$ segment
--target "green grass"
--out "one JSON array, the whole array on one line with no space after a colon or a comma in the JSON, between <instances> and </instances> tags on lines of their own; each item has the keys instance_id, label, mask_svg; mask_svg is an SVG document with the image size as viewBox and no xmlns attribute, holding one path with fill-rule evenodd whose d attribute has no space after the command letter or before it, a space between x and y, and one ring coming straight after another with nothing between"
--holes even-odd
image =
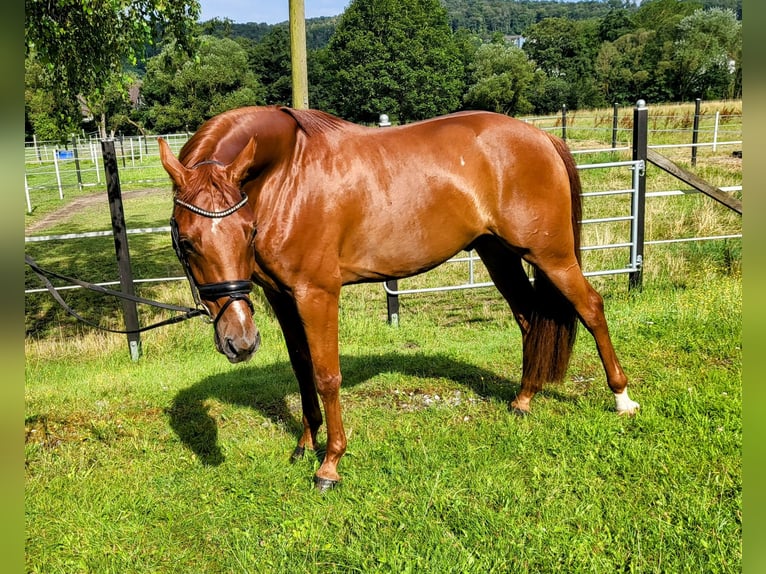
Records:
<instances>
[{"instance_id":1,"label":"green grass","mask_svg":"<svg viewBox=\"0 0 766 574\"><path fill-rule=\"evenodd\" d=\"M341 317L342 399L350 449L340 465L344 484L323 497L312 491L311 478L319 463L312 455L294 466L287 463L300 426L299 398L277 325L264 309L257 313L265 345L251 364L232 366L213 350L210 328L200 321L177 325L144 336L145 356L131 363L124 338L99 335L79 347L64 340L27 341L26 556L28 572L543 572L739 572L741 565L741 285L738 276L701 276L692 285L607 294L606 303L614 339L642 410L635 418L616 417L591 338L581 330L567 380L538 394L530 418L518 419L506 408L519 386L520 336L494 290L404 298L400 328L387 327L380 287L359 286L346 289Z\"/></svg>"}]
</instances>

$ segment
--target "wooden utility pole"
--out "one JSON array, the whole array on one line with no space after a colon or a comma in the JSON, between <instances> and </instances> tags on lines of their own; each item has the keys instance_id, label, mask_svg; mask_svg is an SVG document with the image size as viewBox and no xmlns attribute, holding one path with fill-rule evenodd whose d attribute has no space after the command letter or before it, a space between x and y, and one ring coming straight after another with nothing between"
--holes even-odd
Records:
<instances>
[{"instance_id":1,"label":"wooden utility pole","mask_svg":"<svg viewBox=\"0 0 766 574\"><path fill-rule=\"evenodd\" d=\"M298 109L308 109L309 105L308 90L307 57L304 0L289 0L289 18L291 45L293 108Z\"/></svg>"}]
</instances>

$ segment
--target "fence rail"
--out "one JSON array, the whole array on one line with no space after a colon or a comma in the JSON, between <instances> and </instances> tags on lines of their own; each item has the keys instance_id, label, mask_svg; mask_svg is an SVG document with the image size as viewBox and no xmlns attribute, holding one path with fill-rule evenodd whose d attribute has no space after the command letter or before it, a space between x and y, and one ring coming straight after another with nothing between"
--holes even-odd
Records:
<instances>
[{"instance_id":1,"label":"fence rail","mask_svg":"<svg viewBox=\"0 0 766 574\"><path fill-rule=\"evenodd\" d=\"M64 200L65 191L80 190L87 188L97 188L106 189L106 180L101 161L100 144L99 140L82 140L74 137L71 143L65 146L60 144L31 142L25 143L25 195L28 214L33 212L32 193L36 193L39 198L41 192L56 191L60 200ZM115 141L116 159L120 168L121 182L125 186L167 185L168 179L158 160L159 156L158 136L123 137ZM189 134L168 134L162 136L176 153L188 139Z\"/></svg>"}]
</instances>

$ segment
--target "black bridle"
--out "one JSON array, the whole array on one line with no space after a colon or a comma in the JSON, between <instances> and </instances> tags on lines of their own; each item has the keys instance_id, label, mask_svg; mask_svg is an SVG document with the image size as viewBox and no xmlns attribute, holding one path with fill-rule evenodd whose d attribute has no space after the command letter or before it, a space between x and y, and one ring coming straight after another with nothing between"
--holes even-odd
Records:
<instances>
[{"instance_id":1,"label":"black bridle","mask_svg":"<svg viewBox=\"0 0 766 574\"><path fill-rule=\"evenodd\" d=\"M191 288L192 294L197 307L210 318L215 326L230 305L236 301L245 301L253 314L254 307L249 295L253 288L253 282L249 280L235 280L202 284L197 283L193 276L186 254L181 245L179 235L177 223L174 216L170 219L172 244L176 254L183 267ZM234 213L246 205L248 201L247 195L243 191L241 200L236 204L222 211L208 211L178 199L174 200L175 204L201 216L214 219L226 217ZM215 301L226 297L227 299L214 319L204 301ZM199 163L215 163L221 163L210 159L209 161Z\"/></svg>"}]
</instances>

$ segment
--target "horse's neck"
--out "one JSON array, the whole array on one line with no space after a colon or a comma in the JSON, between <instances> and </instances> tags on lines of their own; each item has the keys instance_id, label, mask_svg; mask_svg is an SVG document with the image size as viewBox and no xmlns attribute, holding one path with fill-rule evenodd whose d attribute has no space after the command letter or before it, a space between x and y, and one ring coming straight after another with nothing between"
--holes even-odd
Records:
<instances>
[{"instance_id":1,"label":"horse's neck","mask_svg":"<svg viewBox=\"0 0 766 574\"><path fill-rule=\"evenodd\" d=\"M289 116L278 109L255 113L250 122L246 125L244 130L237 130L248 135L240 137L240 149L247 145L252 136L256 141L256 148L252 173L259 173L280 165L291 160L295 149L297 138L297 127L294 120Z\"/></svg>"}]
</instances>

